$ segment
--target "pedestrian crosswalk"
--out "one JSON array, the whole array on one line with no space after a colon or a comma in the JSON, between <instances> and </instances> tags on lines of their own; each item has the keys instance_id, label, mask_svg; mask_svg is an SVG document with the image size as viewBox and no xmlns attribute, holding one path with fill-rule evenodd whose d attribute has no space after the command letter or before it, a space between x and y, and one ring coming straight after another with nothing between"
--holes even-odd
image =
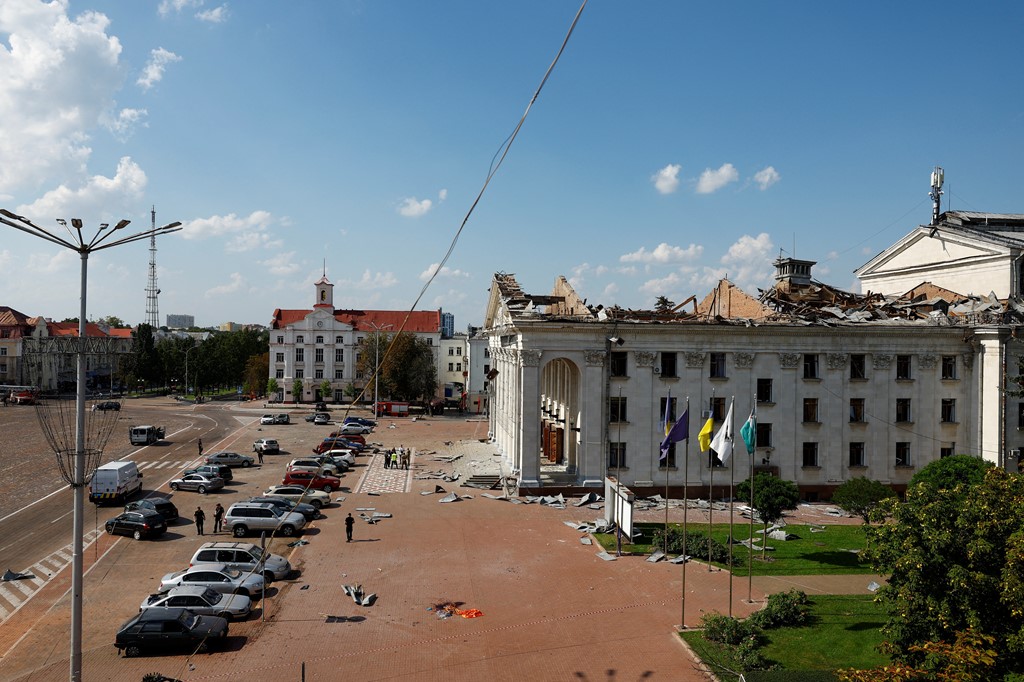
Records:
<instances>
[{"instance_id":1,"label":"pedestrian crosswalk","mask_svg":"<svg viewBox=\"0 0 1024 682\"><path fill-rule=\"evenodd\" d=\"M50 580L72 562L73 544L68 544L35 564L20 571L20 573L29 576L25 578L0 582L0 623L4 622L28 601L35 592L43 587ZM88 547L103 532L99 530L87 531L84 537L84 547Z\"/></svg>"},{"instance_id":2,"label":"pedestrian crosswalk","mask_svg":"<svg viewBox=\"0 0 1024 682\"><path fill-rule=\"evenodd\" d=\"M136 463L140 471L154 471L165 470L168 472L175 472L196 465L197 460L193 459L187 460L161 461L139 462Z\"/></svg>"}]
</instances>

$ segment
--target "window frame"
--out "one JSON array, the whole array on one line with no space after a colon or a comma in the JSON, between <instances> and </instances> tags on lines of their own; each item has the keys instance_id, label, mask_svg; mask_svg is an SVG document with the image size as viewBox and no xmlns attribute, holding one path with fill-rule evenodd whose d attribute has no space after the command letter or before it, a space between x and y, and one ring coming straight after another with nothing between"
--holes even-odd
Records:
<instances>
[{"instance_id":1,"label":"window frame","mask_svg":"<svg viewBox=\"0 0 1024 682\"><path fill-rule=\"evenodd\" d=\"M803 442L802 447L802 468L820 468L818 444L817 442Z\"/></svg>"},{"instance_id":2,"label":"window frame","mask_svg":"<svg viewBox=\"0 0 1024 682\"><path fill-rule=\"evenodd\" d=\"M896 356L895 366L896 378L897 381L909 381L913 380L912 361L912 356L908 354L901 354Z\"/></svg>"},{"instance_id":3,"label":"window frame","mask_svg":"<svg viewBox=\"0 0 1024 682\"><path fill-rule=\"evenodd\" d=\"M848 467L853 468L862 468L867 466L866 461L866 453L865 442L861 441L850 441L848 447Z\"/></svg>"},{"instance_id":4,"label":"window frame","mask_svg":"<svg viewBox=\"0 0 1024 682\"><path fill-rule=\"evenodd\" d=\"M614 396L609 399L609 423L628 423L628 398L623 396Z\"/></svg>"},{"instance_id":5,"label":"window frame","mask_svg":"<svg viewBox=\"0 0 1024 682\"><path fill-rule=\"evenodd\" d=\"M803 379L808 380L820 380L819 354L815 353L803 353Z\"/></svg>"},{"instance_id":6,"label":"window frame","mask_svg":"<svg viewBox=\"0 0 1024 682\"><path fill-rule=\"evenodd\" d=\"M614 378L623 378L628 376L628 355L626 351L611 351L609 354L609 368L610 376Z\"/></svg>"},{"instance_id":7,"label":"window frame","mask_svg":"<svg viewBox=\"0 0 1024 682\"><path fill-rule=\"evenodd\" d=\"M727 379L726 353L722 352L711 352L709 355L709 379Z\"/></svg>"}]
</instances>

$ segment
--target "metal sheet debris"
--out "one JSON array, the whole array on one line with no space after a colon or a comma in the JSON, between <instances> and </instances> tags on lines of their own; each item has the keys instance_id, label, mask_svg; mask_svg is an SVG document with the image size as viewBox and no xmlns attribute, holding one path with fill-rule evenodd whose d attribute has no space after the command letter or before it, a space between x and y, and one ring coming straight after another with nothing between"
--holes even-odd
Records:
<instances>
[{"instance_id":1,"label":"metal sheet debris","mask_svg":"<svg viewBox=\"0 0 1024 682\"><path fill-rule=\"evenodd\" d=\"M343 585L343 589L346 595L350 596L356 604L363 606L372 606L378 596L375 593L365 594L361 584L359 585Z\"/></svg>"},{"instance_id":2,"label":"metal sheet debris","mask_svg":"<svg viewBox=\"0 0 1024 682\"><path fill-rule=\"evenodd\" d=\"M596 554L597 557L602 559L606 561L615 561L617 557L608 553L608 552L603 551Z\"/></svg>"},{"instance_id":3,"label":"metal sheet debris","mask_svg":"<svg viewBox=\"0 0 1024 682\"><path fill-rule=\"evenodd\" d=\"M647 562L652 563L656 563L660 561L665 558L666 554L661 550L655 550L646 560Z\"/></svg>"},{"instance_id":4,"label":"metal sheet debris","mask_svg":"<svg viewBox=\"0 0 1024 682\"><path fill-rule=\"evenodd\" d=\"M574 506L579 507L592 503L600 501L602 498L597 493L591 492L584 495Z\"/></svg>"},{"instance_id":5,"label":"metal sheet debris","mask_svg":"<svg viewBox=\"0 0 1024 682\"><path fill-rule=\"evenodd\" d=\"M585 536L581 536L579 539L580 544L585 545L592 545L593 543L591 538Z\"/></svg>"},{"instance_id":6,"label":"metal sheet debris","mask_svg":"<svg viewBox=\"0 0 1024 682\"><path fill-rule=\"evenodd\" d=\"M440 503L445 503L456 502L460 500L460 496L453 492L447 495L439 500Z\"/></svg>"}]
</instances>

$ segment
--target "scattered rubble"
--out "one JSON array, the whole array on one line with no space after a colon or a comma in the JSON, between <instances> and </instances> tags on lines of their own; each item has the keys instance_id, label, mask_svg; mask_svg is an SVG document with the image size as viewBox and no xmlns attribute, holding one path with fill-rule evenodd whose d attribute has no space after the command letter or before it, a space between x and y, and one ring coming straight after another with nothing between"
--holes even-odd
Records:
<instances>
[{"instance_id":1,"label":"scattered rubble","mask_svg":"<svg viewBox=\"0 0 1024 682\"><path fill-rule=\"evenodd\" d=\"M361 584L356 586L348 585L343 585L343 590L346 595L350 596L357 605L366 606L372 606L378 596L374 593L366 594L365 595Z\"/></svg>"}]
</instances>

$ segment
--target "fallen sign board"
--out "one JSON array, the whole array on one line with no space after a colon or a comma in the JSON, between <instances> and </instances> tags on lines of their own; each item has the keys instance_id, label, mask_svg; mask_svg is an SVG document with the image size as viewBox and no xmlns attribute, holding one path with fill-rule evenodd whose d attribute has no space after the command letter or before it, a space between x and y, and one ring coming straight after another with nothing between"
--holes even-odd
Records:
<instances>
[{"instance_id":1,"label":"fallen sign board","mask_svg":"<svg viewBox=\"0 0 1024 682\"><path fill-rule=\"evenodd\" d=\"M605 498L606 502L605 517L609 523L618 526L627 537L633 538L633 507L635 500L635 495L625 486L612 476L606 476L605 481Z\"/></svg>"}]
</instances>

